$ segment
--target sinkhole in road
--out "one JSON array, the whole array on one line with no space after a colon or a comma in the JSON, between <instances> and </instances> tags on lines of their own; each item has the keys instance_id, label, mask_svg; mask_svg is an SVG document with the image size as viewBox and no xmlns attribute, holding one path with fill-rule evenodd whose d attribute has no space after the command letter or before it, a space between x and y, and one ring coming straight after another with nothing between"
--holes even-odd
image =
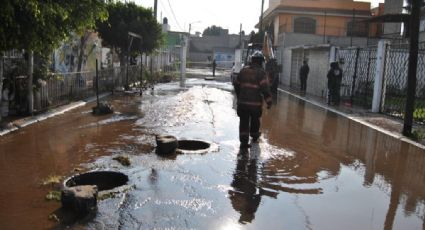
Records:
<instances>
[{"instance_id":1,"label":"sinkhole in road","mask_svg":"<svg viewBox=\"0 0 425 230\"><path fill-rule=\"evenodd\" d=\"M210 143L204 141L196 140L179 140L178 143L178 149L182 151L205 151L209 149L211 145Z\"/></svg>"},{"instance_id":2,"label":"sinkhole in road","mask_svg":"<svg viewBox=\"0 0 425 230\"><path fill-rule=\"evenodd\" d=\"M98 187L98 191L102 191L109 190L125 185L128 181L128 176L124 174L119 172L109 171L94 171L76 175L75 175L67 179L64 183L65 187L70 187L86 185L95 185Z\"/></svg>"}]
</instances>

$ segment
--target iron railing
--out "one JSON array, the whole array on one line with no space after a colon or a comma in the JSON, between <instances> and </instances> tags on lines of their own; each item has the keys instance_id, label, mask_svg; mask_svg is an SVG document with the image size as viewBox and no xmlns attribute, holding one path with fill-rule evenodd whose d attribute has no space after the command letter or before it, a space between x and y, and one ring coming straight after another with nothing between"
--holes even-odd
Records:
<instances>
[{"instance_id":1,"label":"iron railing","mask_svg":"<svg viewBox=\"0 0 425 230\"><path fill-rule=\"evenodd\" d=\"M370 108L372 104L376 64L376 60L377 48L374 46L364 48L349 48L339 49L338 54L340 65L343 71L343 77L341 85L341 96L342 100L351 104L368 108Z\"/></svg>"},{"instance_id":2,"label":"iron railing","mask_svg":"<svg viewBox=\"0 0 425 230\"><path fill-rule=\"evenodd\" d=\"M41 111L68 103L72 101L79 100L93 96L96 94L96 71L89 71L88 72L58 73L50 74L46 80L39 80L34 90L34 109L37 111ZM140 81L142 76L140 66L129 66L127 75L127 67L110 68L99 70L99 93L109 92L118 87L123 87L128 83L130 85Z\"/></svg>"},{"instance_id":3,"label":"iron railing","mask_svg":"<svg viewBox=\"0 0 425 230\"><path fill-rule=\"evenodd\" d=\"M400 118L404 118L404 114L405 110L407 93L408 64L409 54L409 44L392 44L387 47L385 61L385 81L382 108L382 112L391 116ZM416 92L414 118L414 120L418 122L425 122L425 43L420 43L419 45L418 62Z\"/></svg>"}]
</instances>

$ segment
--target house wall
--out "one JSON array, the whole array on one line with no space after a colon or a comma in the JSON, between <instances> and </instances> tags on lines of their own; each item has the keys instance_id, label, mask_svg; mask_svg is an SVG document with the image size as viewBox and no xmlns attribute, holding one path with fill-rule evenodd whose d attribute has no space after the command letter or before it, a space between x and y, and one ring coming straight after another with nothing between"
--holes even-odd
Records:
<instances>
[{"instance_id":1,"label":"house wall","mask_svg":"<svg viewBox=\"0 0 425 230\"><path fill-rule=\"evenodd\" d=\"M327 86L327 74L330 64L329 60L330 54L330 47L325 48L302 49L298 49L286 48L282 49L282 62L281 62L283 70L281 75L280 81L281 85L294 87L296 90L299 85L299 69L303 60L303 59L307 59L310 70L310 73L307 82L307 91L309 94L321 97L325 97ZM294 63L295 60L298 63ZM294 55L297 56L295 59ZM301 54L301 58L299 57Z\"/></svg>"},{"instance_id":2,"label":"house wall","mask_svg":"<svg viewBox=\"0 0 425 230\"><path fill-rule=\"evenodd\" d=\"M316 15L289 14L288 14L280 14L278 18L279 18L279 29L278 33L289 32L294 32L294 20L298 17L305 17L312 18L316 20L316 35L321 35L325 34L331 36L346 36L347 32L347 24L352 20L352 16L348 16L344 17L340 16L333 16L329 15L325 16L324 14L320 16ZM326 30L324 29L326 25Z\"/></svg>"},{"instance_id":3,"label":"house wall","mask_svg":"<svg viewBox=\"0 0 425 230\"><path fill-rule=\"evenodd\" d=\"M292 50L288 48L283 48L282 51L282 72L280 76L280 83L285 86L290 86L291 67L291 64Z\"/></svg>"},{"instance_id":4,"label":"house wall","mask_svg":"<svg viewBox=\"0 0 425 230\"><path fill-rule=\"evenodd\" d=\"M351 37L339 36L327 36L325 37L322 35L304 34L298 33L283 33L280 37L279 45L285 47L289 47L305 45L328 44L336 46L350 46L351 44L354 46L364 47L370 45L376 45L378 41L377 39L370 39L362 37L353 37L351 42Z\"/></svg>"},{"instance_id":5,"label":"house wall","mask_svg":"<svg viewBox=\"0 0 425 230\"><path fill-rule=\"evenodd\" d=\"M325 97L325 93L327 88L327 74L330 65L329 61L330 49L329 49L309 50L308 64L310 68L310 73L307 82L307 88L308 92L316 96L321 96Z\"/></svg>"},{"instance_id":6,"label":"house wall","mask_svg":"<svg viewBox=\"0 0 425 230\"><path fill-rule=\"evenodd\" d=\"M208 57L212 57L214 54L214 50L219 47L222 48L227 48L232 50L232 52L225 52L234 55L234 49L239 48L240 40L240 35L230 35L226 34L221 36L214 36L192 37L190 39L190 47L188 56L188 60L192 62L205 62ZM246 36L242 36L242 41L246 40L250 37Z\"/></svg>"},{"instance_id":7,"label":"house wall","mask_svg":"<svg viewBox=\"0 0 425 230\"><path fill-rule=\"evenodd\" d=\"M314 0L316 1L308 0L281 0L280 6L293 6L297 7L316 8L340 9L349 10L355 9L359 10L363 10L367 11L370 10L370 3L364 2L355 2L352 0Z\"/></svg>"},{"instance_id":8,"label":"house wall","mask_svg":"<svg viewBox=\"0 0 425 230\"><path fill-rule=\"evenodd\" d=\"M321 35L325 34L331 36L346 36L348 23L353 19L352 10L356 9L357 12L361 12L356 17L357 19L361 18L363 19L370 16L370 8L371 6L369 2L355 2L352 0L290 0L275 1L269 0L269 8L264 12L266 24L271 23L269 22L278 23L275 27L274 37L278 37L282 32L293 32L293 20L297 17L310 17L316 19L316 34ZM376 34L376 27L370 28L369 33L373 35ZM274 45L278 45L277 40ZM327 9L329 12L325 15Z\"/></svg>"},{"instance_id":9,"label":"house wall","mask_svg":"<svg viewBox=\"0 0 425 230\"><path fill-rule=\"evenodd\" d=\"M397 14L402 13L402 9L404 2L403 0L385 0L384 11L385 14ZM387 35L393 35L395 36L400 35L401 31L401 23L385 23L384 26L384 34Z\"/></svg>"}]
</instances>

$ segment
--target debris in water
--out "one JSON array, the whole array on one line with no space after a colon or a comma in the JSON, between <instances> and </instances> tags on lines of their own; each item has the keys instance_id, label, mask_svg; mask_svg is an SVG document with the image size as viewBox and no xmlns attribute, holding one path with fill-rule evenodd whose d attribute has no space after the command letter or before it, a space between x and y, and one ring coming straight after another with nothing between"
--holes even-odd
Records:
<instances>
[{"instance_id":1,"label":"debris in water","mask_svg":"<svg viewBox=\"0 0 425 230\"><path fill-rule=\"evenodd\" d=\"M98 196L98 200L104 200L112 198L115 198L117 193L115 192L111 192L109 193L105 193L101 194Z\"/></svg>"},{"instance_id":2,"label":"debris in water","mask_svg":"<svg viewBox=\"0 0 425 230\"><path fill-rule=\"evenodd\" d=\"M122 164L122 165L127 167L131 165L131 163L128 157L126 156L117 156L119 157L114 157L113 160L115 160Z\"/></svg>"},{"instance_id":3,"label":"debris in water","mask_svg":"<svg viewBox=\"0 0 425 230\"><path fill-rule=\"evenodd\" d=\"M60 221L56 214L50 214L48 217L49 220L57 222L61 222Z\"/></svg>"},{"instance_id":4,"label":"debris in water","mask_svg":"<svg viewBox=\"0 0 425 230\"><path fill-rule=\"evenodd\" d=\"M63 176L53 175L51 175L49 176L42 181L41 183L43 186L47 186L49 185L54 186L60 184L63 179Z\"/></svg>"},{"instance_id":5,"label":"debris in water","mask_svg":"<svg viewBox=\"0 0 425 230\"><path fill-rule=\"evenodd\" d=\"M133 186L125 186L119 189L115 190L102 191L98 193L97 199L101 201L104 200L112 198L114 198L118 195L122 193L126 193L127 192L131 189L134 189L135 187L135 185L131 185Z\"/></svg>"},{"instance_id":6,"label":"debris in water","mask_svg":"<svg viewBox=\"0 0 425 230\"><path fill-rule=\"evenodd\" d=\"M59 191L49 191L47 195L46 194L45 199L51 201L51 200L56 201L61 201L61 192Z\"/></svg>"},{"instance_id":7,"label":"debris in water","mask_svg":"<svg viewBox=\"0 0 425 230\"><path fill-rule=\"evenodd\" d=\"M78 168L74 168L73 171L74 172L80 172L84 171L84 169L77 167Z\"/></svg>"},{"instance_id":8,"label":"debris in water","mask_svg":"<svg viewBox=\"0 0 425 230\"><path fill-rule=\"evenodd\" d=\"M101 115L112 114L114 111L112 105L109 104L105 102L100 102L99 105L92 108L92 114L97 115Z\"/></svg>"}]
</instances>

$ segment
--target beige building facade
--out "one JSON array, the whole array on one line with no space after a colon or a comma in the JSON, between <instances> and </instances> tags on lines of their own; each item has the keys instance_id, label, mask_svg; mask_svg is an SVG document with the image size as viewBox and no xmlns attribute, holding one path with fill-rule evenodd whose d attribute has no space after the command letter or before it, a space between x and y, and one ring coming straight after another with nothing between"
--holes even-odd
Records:
<instances>
[{"instance_id":1,"label":"beige building facade","mask_svg":"<svg viewBox=\"0 0 425 230\"><path fill-rule=\"evenodd\" d=\"M269 0L269 8L265 11L263 19L263 27L273 30L274 38L278 38L281 33L297 33L318 35L327 36L347 36L366 37L374 33L365 20L371 17L371 5L367 2L356 2L352 0ZM277 43L277 39L275 39L275 46Z\"/></svg>"}]
</instances>

